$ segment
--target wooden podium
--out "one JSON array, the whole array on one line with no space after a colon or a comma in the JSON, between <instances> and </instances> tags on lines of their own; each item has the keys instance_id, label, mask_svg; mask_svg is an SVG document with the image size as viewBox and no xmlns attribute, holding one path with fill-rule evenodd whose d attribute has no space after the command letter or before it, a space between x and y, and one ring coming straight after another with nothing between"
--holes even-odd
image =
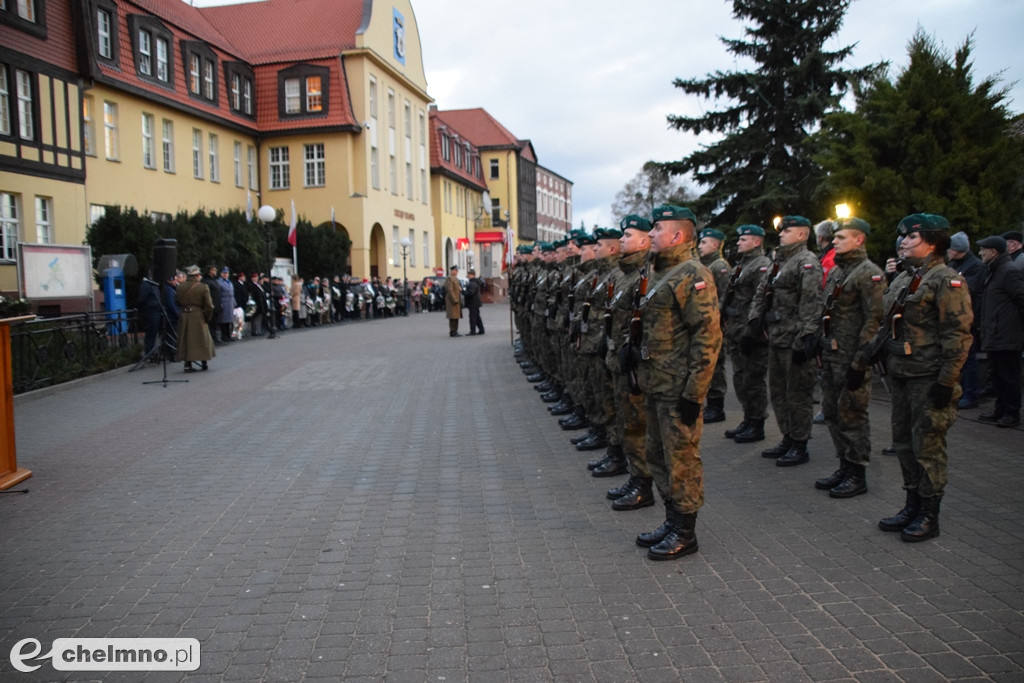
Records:
<instances>
[{"instance_id":1,"label":"wooden podium","mask_svg":"<svg viewBox=\"0 0 1024 683\"><path fill-rule=\"evenodd\" d=\"M15 323L35 319L35 314L17 317L0 319L0 491L18 484L32 475L31 471L17 466L15 443L14 417L13 379L10 326Z\"/></svg>"}]
</instances>

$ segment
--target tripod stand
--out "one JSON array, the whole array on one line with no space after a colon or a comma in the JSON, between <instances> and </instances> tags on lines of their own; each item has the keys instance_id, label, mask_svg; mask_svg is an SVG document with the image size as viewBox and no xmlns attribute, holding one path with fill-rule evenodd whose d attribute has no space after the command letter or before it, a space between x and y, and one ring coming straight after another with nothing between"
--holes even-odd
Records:
<instances>
[{"instance_id":1,"label":"tripod stand","mask_svg":"<svg viewBox=\"0 0 1024 683\"><path fill-rule=\"evenodd\" d=\"M163 375L161 380L143 382L143 384L162 384L165 389L168 383L187 383L188 379L172 380L168 379L167 372L168 358L173 358L177 350L177 334L170 324L164 299L167 285L163 282L159 284L160 328L156 342L153 347L136 365L131 368L132 372L146 364L154 354L159 353Z\"/></svg>"}]
</instances>

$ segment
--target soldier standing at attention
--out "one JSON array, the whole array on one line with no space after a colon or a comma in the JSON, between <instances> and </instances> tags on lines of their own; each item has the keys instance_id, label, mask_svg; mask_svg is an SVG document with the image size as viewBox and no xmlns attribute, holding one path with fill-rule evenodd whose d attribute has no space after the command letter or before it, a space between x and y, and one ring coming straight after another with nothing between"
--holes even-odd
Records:
<instances>
[{"instance_id":1,"label":"soldier standing at attention","mask_svg":"<svg viewBox=\"0 0 1024 683\"><path fill-rule=\"evenodd\" d=\"M730 266L723 256L722 249L725 238L725 234L716 229L706 228L699 233L698 251L700 262L708 268L714 279L717 291L720 297L724 296L730 276ZM705 424L725 421L724 399L727 388L725 364L726 353L720 353L712 379L703 416L703 420Z\"/></svg>"},{"instance_id":2,"label":"soldier standing at attention","mask_svg":"<svg viewBox=\"0 0 1024 683\"><path fill-rule=\"evenodd\" d=\"M733 366L733 387L743 409L743 419L737 427L726 431L724 435L738 443L747 443L764 440L764 423L767 416L768 396L767 382L768 350L763 335L744 337L751 305L759 283L766 277L772 261L765 255L763 246L765 232L760 226L747 224L737 227L737 264L733 269L721 301L722 317L726 347Z\"/></svg>"},{"instance_id":3,"label":"soldier standing at attention","mask_svg":"<svg viewBox=\"0 0 1024 683\"><path fill-rule=\"evenodd\" d=\"M648 558L656 560L674 559L698 551L695 527L697 513L703 502L703 471L699 448L703 425L701 411L721 347L722 337L719 321L717 293L711 273L695 257L696 218L690 209L676 206L659 206L652 213L651 248L654 253L653 274L642 304L642 343L638 369L639 381L644 393L646 420L645 451L654 481L666 506L666 520L657 530L636 536L637 545L648 548Z\"/></svg>"},{"instance_id":4,"label":"soldier standing at attention","mask_svg":"<svg viewBox=\"0 0 1024 683\"><path fill-rule=\"evenodd\" d=\"M769 345L769 385L772 405L783 439L779 445L761 452L763 457L776 459L776 466L794 466L808 462L807 442L810 436L813 414L813 392L815 381L815 365L811 360L815 354L819 324L822 275L822 267L818 259L806 246L812 225L807 218L800 216L784 216L779 223L779 246L772 269L776 276L762 280L755 295L745 333L749 338L767 332Z\"/></svg>"},{"instance_id":5,"label":"soldier standing at attention","mask_svg":"<svg viewBox=\"0 0 1024 683\"><path fill-rule=\"evenodd\" d=\"M833 474L815 481L815 488L827 490L833 498L849 498L867 492L865 469L869 461L871 448L868 409L870 394L869 362L862 350L876 335L882 316L882 298L885 280L882 270L867 258L865 243L871 227L859 218L840 218L835 222L834 245L834 266L827 275L821 323L820 353L822 361L822 409L840 464Z\"/></svg>"},{"instance_id":6,"label":"soldier standing at attention","mask_svg":"<svg viewBox=\"0 0 1024 683\"><path fill-rule=\"evenodd\" d=\"M890 379L892 396L892 431L895 451L899 459L906 497L905 507L895 515L879 521L882 531L898 531L905 542L920 542L939 535L939 509L947 478L946 434L956 418L958 400L962 393L958 380L972 341L970 330L973 314L968 288L962 277L943 262L950 243L949 224L944 217L932 214L913 214L901 220L897 229L903 239L902 250L905 275L895 279L887 291L883 303L888 313L872 347L881 347Z\"/></svg>"}]
</instances>

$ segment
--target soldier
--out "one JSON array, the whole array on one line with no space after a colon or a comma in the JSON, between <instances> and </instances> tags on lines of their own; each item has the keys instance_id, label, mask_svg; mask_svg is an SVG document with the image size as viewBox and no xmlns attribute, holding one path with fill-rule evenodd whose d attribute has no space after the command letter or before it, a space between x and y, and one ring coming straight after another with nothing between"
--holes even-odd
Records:
<instances>
[{"instance_id":1,"label":"soldier","mask_svg":"<svg viewBox=\"0 0 1024 683\"><path fill-rule=\"evenodd\" d=\"M939 535L939 509L947 478L946 433L956 419L956 403L962 392L957 382L971 343L970 327L973 315L968 289L962 277L944 263L944 255L949 246L949 223L941 216L930 214L913 214L901 220L897 229L904 238L902 245L905 270L890 286L883 301L887 311L868 357L877 357L879 347L884 354L892 392L892 432L896 453L899 458L906 498L905 507L895 515L879 521L882 531L898 531L905 542L923 541Z\"/></svg>"},{"instance_id":2,"label":"soldier","mask_svg":"<svg viewBox=\"0 0 1024 683\"><path fill-rule=\"evenodd\" d=\"M803 216L784 216L779 223L779 248L769 276L759 286L752 305L745 335L750 338L767 331L769 346L769 385L772 405L783 439L780 444L761 453L763 457L776 459L776 466L794 466L808 462L807 442L810 436L813 413L814 364L809 361L815 356L820 309L822 267L815 255L808 250L807 242L811 229L811 222Z\"/></svg>"},{"instance_id":3,"label":"soldier","mask_svg":"<svg viewBox=\"0 0 1024 683\"><path fill-rule=\"evenodd\" d=\"M655 484L666 506L666 519L655 531L637 535L636 544L648 548L648 557L655 560L673 559L698 551L695 529L697 513L703 502L703 472L699 446L703 426L701 412L721 346L717 293L711 273L695 257L696 218L688 208L674 206L659 206L652 212L651 248L654 253L653 275L642 303L642 343L637 361L640 384L643 389L646 418L645 452Z\"/></svg>"},{"instance_id":4,"label":"soldier","mask_svg":"<svg viewBox=\"0 0 1024 683\"><path fill-rule=\"evenodd\" d=\"M771 261L765 254L763 246L765 233L760 226L748 224L737 227L737 264L733 269L722 298L721 307L726 346L733 366L733 386L743 410L743 419L736 428L726 431L724 436L740 444L764 440L764 423L767 416L768 396L767 384L768 348L762 335L748 337L747 346L743 344L750 308L759 283L766 277Z\"/></svg>"},{"instance_id":5,"label":"soldier","mask_svg":"<svg viewBox=\"0 0 1024 683\"><path fill-rule=\"evenodd\" d=\"M627 215L620 223L623 234L620 240L621 257L617 264L613 296L607 307L607 314L611 316L605 328L609 335L606 362L614 377L615 419L613 431L620 446L618 454L610 447L608 459L595 464L594 476L601 476L605 469L619 470L622 464L615 462L616 457L623 459L630 477L623 485L609 490L606 495L612 501L612 509L617 511L634 510L654 505L653 480L645 455L646 417L642 392L633 392L628 378L619 364L619 350L627 342L635 295L641 276L641 271L647 274L651 224L646 218L638 215Z\"/></svg>"},{"instance_id":6,"label":"soldier","mask_svg":"<svg viewBox=\"0 0 1024 683\"><path fill-rule=\"evenodd\" d=\"M834 265L827 276L820 329L820 355L822 363L822 409L839 461L839 466L832 475L815 480L815 488L827 490L833 498L849 498L867 492L865 469L869 461L871 448L868 409L870 394L869 363L862 350L876 335L882 316L882 297L885 279L882 270L867 258L865 243L871 227L859 218L840 218L835 223L836 228L833 240Z\"/></svg>"},{"instance_id":7,"label":"soldier","mask_svg":"<svg viewBox=\"0 0 1024 683\"><path fill-rule=\"evenodd\" d=\"M699 233L698 250L700 261L712 273L719 296L724 296L730 276L730 266L723 256L722 249L725 238L725 234L716 229L706 228ZM707 404L704 409L703 420L705 424L725 421L724 399L727 388L725 365L726 353L721 353L715 368L707 398Z\"/></svg>"},{"instance_id":8,"label":"soldier","mask_svg":"<svg viewBox=\"0 0 1024 683\"><path fill-rule=\"evenodd\" d=\"M559 341L568 348L567 363L570 367L568 374L572 377L570 393L575 402L569 413L559 420L560 427L567 431L577 430L591 427L586 418L586 403L589 396L585 376L585 365L576 347L579 336L581 305L589 293L594 271L599 265L594 259L594 247L597 243L595 236L579 231L574 238L580 254L577 279L572 291L574 302L574 314L569 326L569 334ZM569 439L574 445L585 441L594 435L589 429L586 433Z\"/></svg>"}]
</instances>

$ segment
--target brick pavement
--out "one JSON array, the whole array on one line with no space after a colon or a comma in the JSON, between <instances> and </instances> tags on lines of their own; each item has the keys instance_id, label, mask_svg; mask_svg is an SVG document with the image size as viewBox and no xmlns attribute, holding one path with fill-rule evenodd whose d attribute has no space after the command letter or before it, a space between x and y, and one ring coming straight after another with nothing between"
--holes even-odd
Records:
<instances>
[{"instance_id":1,"label":"brick pavement","mask_svg":"<svg viewBox=\"0 0 1024 683\"><path fill-rule=\"evenodd\" d=\"M632 537L661 523L661 507L613 514L603 492L622 479L591 479L583 466L589 455L575 452L511 359L506 308L486 306L486 336L449 339L441 314L292 332L279 341L251 340L221 348L208 373L189 374L187 384L145 386L160 370L123 371L16 399L18 462L34 471L27 495L0 495L0 676L5 680L140 680L140 674L62 674L46 664L33 675L12 673L8 656L13 642L31 636L47 647L58 637L191 637L202 643L202 666L188 681L497 681L1022 680L1024 676L1024 488L1022 434L961 419L950 432L951 471L939 539L912 546L874 528L877 520L902 506L896 461L878 454L869 468L870 494L837 502L811 485L835 466L826 431L816 425L809 466L781 470L758 454L777 434L771 419L768 443L738 446L719 436L740 417L730 395L728 423L705 429L706 504L697 523L702 552L675 562L650 563ZM889 442L886 401L871 403L876 451ZM164 672L144 680L182 680Z\"/></svg>"}]
</instances>

